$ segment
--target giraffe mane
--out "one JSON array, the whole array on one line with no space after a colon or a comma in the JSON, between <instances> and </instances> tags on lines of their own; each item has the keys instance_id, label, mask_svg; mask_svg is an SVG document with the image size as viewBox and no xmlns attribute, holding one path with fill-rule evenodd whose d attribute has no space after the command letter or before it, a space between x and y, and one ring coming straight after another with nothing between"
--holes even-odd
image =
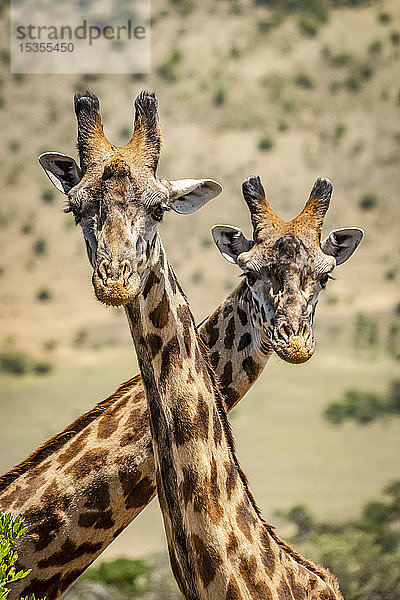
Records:
<instances>
[{"instance_id":1,"label":"giraffe mane","mask_svg":"<svg viewBox=\"0 0 400 600\"><path fill-rule=\"evenodd\" d=\"M140 374L121 384L116 391L105 399L101 401L92 409L81 416L66 428L45 442L30 455L12 469L0 477L0 492L4 491L11 483L27 472L41 463L52 454L57 451L100 416L112 405L119 400L130 391L133 386L140 380Z\"/></svg>"}]
</instances>

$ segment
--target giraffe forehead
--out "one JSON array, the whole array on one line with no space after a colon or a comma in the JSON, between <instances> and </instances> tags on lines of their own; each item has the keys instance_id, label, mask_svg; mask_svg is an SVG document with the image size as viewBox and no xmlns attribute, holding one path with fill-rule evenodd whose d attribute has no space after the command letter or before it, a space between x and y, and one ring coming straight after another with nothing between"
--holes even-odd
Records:
<instances>
[{"instance_id":1,"label":"giraffe forehead","mask_svg":"<svg viewBox=\"0 0 400 600\"><path fill-rule=\"evenodd\" d=\"M282 271L303 269L309 265L311 258L313 254L297 236L291 235L284 235L273 241L264 241L256 243L250 251L242 254L239 260L240 266L260 271L264 268L274 271L278 269Z\"/></svg>"},{"instance_id":2,"label":"giraffe forehead","mask_svg":"<svg viewBox=\"0 0 400 600\"><path fill-rule=\"evenodd\" d=\"M318 244L310 244L309 240L303 239L300 236L292 234L286 234L274 240L266 240L256 243L254 247L248 252L241 255L240 266L243 268L253 269L259 272L265 270L270 273L274 273L282 277L301 275L303 277L307 275L311 277L322 272L331 270L333 266L331 257L325 255Z\"/></svg>"},{"instance_id":3,"label":"giraffe forehead","mask_svg":"<svg viewBox=\"0 0 400 600\"><path fill-rule=\"evenodd\" d=\"M80 202L96 198L100 203L107 204L127 199L145 207L150 206L160 200L167 200L169 194L167 186L156 176L152 170L145 166L126 161L123 154L112 153L114 154L106 160L100 161L90 166L86 171L80 183L72 189L69 195L70 200Z\"/></svg>"}]
</instances>

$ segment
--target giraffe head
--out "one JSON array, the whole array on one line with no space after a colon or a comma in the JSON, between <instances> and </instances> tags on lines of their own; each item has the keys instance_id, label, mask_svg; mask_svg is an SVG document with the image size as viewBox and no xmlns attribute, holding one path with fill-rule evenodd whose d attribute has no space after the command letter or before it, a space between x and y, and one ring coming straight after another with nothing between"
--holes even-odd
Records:
<instances>
[{"instance_id":1,"label":"giraffe head","mask_svg":"<svg viewBox=\"0 0 400 600\"><path fill-rule=\"evenodd\" d=\"M158 223L162 220L164 213L171 210L184 214L193 213L210 200L221 193L222 185L210 179L186 179L174 181L159 178L156 173L161 149L161 133L155 95L144 91L135 99L135 117L133 133L129 142L123 147L116 147L109 142L104 133L98 98L87 91L84 95L76 94L74 101L78 125L78 147L80 159L80 166L70 157L57 153L43 153L38 160L57 189L68 195L68 207L65 212L73 212L77 223L81 225L86 244L89 260L93 268L92 280L96 296L101 301L114 306L123 305L130 301L139 293L144 275L151 265L152 246L155 242Z\"/></svg>"},{"instance_id":2,"label":"giraffe head","mask_svg":"<svg viewBox=\"0 0 400 600\"><path fill-rule=\"evenodd\" d=\"M327 179L317 179L303 210L296 218L288 222L281 220L273 211L266 197L260 178L252 176L242 184L244 198L250 211L253 228L253 240L247 240L239 228L228 226L215 226L212 231L214 240L224 258L241 268L251 295L255 321L260 329L264 344L272 349L284 360L291 363L301 363L307 361L313 354L315 347L312 325L319 294L326 286L335 267L343 263L351 256L363 237L363 231L358 228L346 228L334 230L321 243L321 232L324 219L332 195L332 183Z\"/></svg>"}]
</instances>

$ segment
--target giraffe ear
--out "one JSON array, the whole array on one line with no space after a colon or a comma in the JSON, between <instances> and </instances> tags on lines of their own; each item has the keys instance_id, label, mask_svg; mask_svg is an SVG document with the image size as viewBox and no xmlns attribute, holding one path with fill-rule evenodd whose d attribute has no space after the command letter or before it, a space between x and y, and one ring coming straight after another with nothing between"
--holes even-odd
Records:
<instances>
[{"instance_id":1,"label":"giraffe ear","mask_svg":"<svg viewBox=\"0 0 400 600\"><path fill-rule=\"evenodd\" d=\"M220 194L223 190L222 185L213 180L207 179L181 179L183 180L170 181L170 200L174 211L183 214L191 214L195 212L209 201Z\"/></svg>"},{"instance_id":2,"label":"giraffe ear","mask_svg":"<svg viewBox=\"0 0 400 600\"><path fill-rule=\"evenodd\" d=\"M362 239L364 234L363 230L355 227L349 228L342 228L334 230L328 234L328 236L321 243L321 248L324 253L335 257L337 266L343 263L351 256L358 246Z\"/></svg>"},{"instance_id":3,"label":"giraffe ear","mask_svg":"<svg viewBox=\"0 0 400 600\"><path fill-rule=\"evenodd\" d=\"M214 241L224 258L228 261L235 264L237 263L237 259L240 254L248 251L253 247L254 243L253 241L246 238L245 237L240 229L232 226L215 225L211 230Z\"/></svg>"},{"instance_id":4,"label":"giraffe ear","mask_svg":"<svg viewBox=\"0 0 400 600\"><path fill-rule=\"evenodd\" d=\"M54 152L42 153L38 158L38 161L53 184L60 191L66 195L82 178L82 173L80 168L74 159L64 154Z\"/></svg>"}]
</instances>

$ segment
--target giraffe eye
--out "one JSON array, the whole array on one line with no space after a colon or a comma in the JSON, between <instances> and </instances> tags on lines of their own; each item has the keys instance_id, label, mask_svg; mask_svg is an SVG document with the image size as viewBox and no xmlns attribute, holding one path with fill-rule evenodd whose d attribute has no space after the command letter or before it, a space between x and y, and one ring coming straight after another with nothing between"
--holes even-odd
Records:
<instances>
[{"instance_id":1,"label":"giraffe eye","mask_svg":"<svg viewBox=\"0 0 400 600\"><path fill-rule=\"evenodd\" d=\"M164 202L162 202L158 204L153 208L152 217L157 221L162 221L165 212L171 210L169 206Z\"/></svg>"},{"instance_id":2,"label":"giraffe eye","mask_svg":"<svg viewBox=\"0 0 400 600\"><path fill-rule=\"evenodd\" d=\"M248 286L253 286L255 283L257 279L256 275L251 271L247 270L243 273L246 278L247 282L250 285Z\"/></svg>"},{"instance_id":3,"label":"giraffe eye","mask_svg":"<svg viewBox=\"0 0 400 600\"><path fill-rule=\"evenodd\" d=\"M164 214L165 210L161 204L158 204L154 209L152 213L152 217L157 221L162 221Z\"/></svg>"},{"instance_id":4,"label":"giraffe eye","mask_svg":"<svg viewBox=\"0 0 400 600\"><path fill-rule=\"evenodd\" d=\"M320 283L322 288L325 288L327 284L329 279L335 279L329 274L324 274L320 279Z\"/></svg>"},{"instance_id":5,"label":"giraffe eye","mask_svg":"<svg viewBox=\"0 0 400 600\"><path fill-rule=\"evenodd\" d=\"M77 225L81 223L82 217L82 203L80 200L76 200L72 201L70 199L68 207L64 210L65 213L69 213L72 212L75 219L75 222Z\"/></svg>"}]
</instances>

